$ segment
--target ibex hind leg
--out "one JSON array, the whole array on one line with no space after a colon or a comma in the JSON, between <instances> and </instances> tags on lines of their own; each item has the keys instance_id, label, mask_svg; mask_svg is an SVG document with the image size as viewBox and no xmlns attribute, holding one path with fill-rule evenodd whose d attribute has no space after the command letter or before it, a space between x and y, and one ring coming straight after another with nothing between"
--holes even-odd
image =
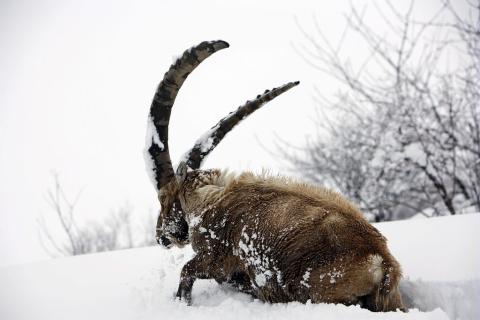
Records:
<instances>
[{"instance_id":1,"label":"ibex hind leg","mask_svg":"<svg viewBox=\"0 0 480 320\"><path fill-rule=\"evenodd\" d=\"M404 312L408 312L408 309L404 306L399 288L399 283L401 276L401 271L398 262L391 257L387 257L386 261L383 261L382 266L383 275L381 280L371 293L361 298L362 306L372 311L380 311L382 312L395 311L399 310Z\"/></svg>"},{"instance_id":2,"label":"ibex hind leg","mask_svg":"<svg viewBox=\"0 0 480 320\"><path fill-rule=\"evenodd\" d=\"M405 308L402 301L401 295L398 288L394 288L393 290L389 291L385 290L379 286L370 294L360 298L361 306L372 311L379 312L384 312L395 311L399 310L404 312L408 312L408 309Z\"/></svg>"},{"instance_id":3,"label":"ibex hind leg","mask_svg":"<svg viewBox=\"0 0 480 320\"><path fill-rule=\"evenodd\" d=\"M399 301L394 290L398 290L398 283L391 282L388 296L387 297L381 289L385 281L386 269L384 259L380 256L376 254L372 254L365 257L346 256L338 257L332 262L316 268L311 272L309 280L310 290L310 297L313 303L339 303L347 305L358 304L373 311L392 311L398 308L402 309L401 299L398 294ZM389 279L398 281L399 275L394 273L395 277Z\"/></svg>"}]
</instances>

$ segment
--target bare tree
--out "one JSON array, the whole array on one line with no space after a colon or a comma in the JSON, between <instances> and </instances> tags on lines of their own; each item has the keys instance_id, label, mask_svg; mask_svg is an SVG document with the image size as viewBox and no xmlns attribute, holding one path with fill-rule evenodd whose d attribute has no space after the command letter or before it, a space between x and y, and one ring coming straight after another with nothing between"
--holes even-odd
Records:
<instances>
[{"instance_id":1,"label":"bare tree","mask_svg":"<svg viewBox=\"0 0 480 320\"><path fill-rule=\"evenodd\" d=\"M135 230L131 214L133 209L127 204L112 212L100 221L93 221L79 223L76 213L77 203L79 199L79 193L72 202L66 195L61 185L58 175L54 174L53 177L54 183L53 187L47 191L46 200L52 210L53 215L49 215L48 222L45 215L41 216L39 220L40 234L40 239L43 246L49 255L54 256L60 256L77 255L89 253L115 250L143 246L152 244L155 240L155 230L148 230L150 234L139 237L139 241L135 241L134 236ZM155 226L155 223L150 221L155 216L149 217L148 222ZM139 233L143 235L142 230Z\"/></svg>"},{"instance_id":2,"label":"bare tree","mask_svg":"<svg viewBox=\"0 0 480 320\"><path fill-rule=\"evenodd\" d=\"M306 178L338 189L352 199L365 211L372 214L376 221L387 220L429 210L436 215L445 213L456 214L466 207L480 208L480 19L480 3L466 3L469 7L469 14L459 14L450 1L442 1L438 11L426 23L413 18L413 1L405 13L401 13L388 1L385 10L376 5L376 12L390 29L388 35L382 35L367 23L365 12L353 7L346 19L346 28L337 45L333 45L322 32L320 25L316 20L314 35L299 26L305 38L305 44L298 48L298 52L309 64L338 81L343 89L333 100L323 96L320 89L316 89L315 97L319 107L318 125L320 129L317 138L308 142L301 152L292 154L290 149L278 148L296 171L301 171ZM354 67L350 58L342 49L352 31L370 51L365 60ZM451 68L452 56L456 66Z\"/></svg>"}]
</instances>

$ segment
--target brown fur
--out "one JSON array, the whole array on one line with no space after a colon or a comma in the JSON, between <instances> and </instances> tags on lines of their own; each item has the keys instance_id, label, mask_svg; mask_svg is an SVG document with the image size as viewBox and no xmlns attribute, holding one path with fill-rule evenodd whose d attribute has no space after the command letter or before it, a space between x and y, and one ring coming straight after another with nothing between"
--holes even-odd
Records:
<instances>
[{"instance_id":1,"label":"brown fur","mask_svg":"<svg viewBox=\"0 0 480 320\"><path fill-rule=\"evenodd\" d=\"M195 279L213 278L220 282L227 281L239 283L241 289L264 301L271 302L305 301L351 304L359 304L373 311L384 311L405 310L398 288L401 272L400 266L388 250L385 239L378 230L366 221L358 209L337 193L330 190L296 182L291 179L244 173L236 177L217 170L195 170L188 173L183 181L178 182L174 179L159 192L163 215L173 214L169 209L175 199L179 199L190 228L190 239L196 256L183 267L177 296L191 302L191 290ZM164 215L164 219L173 219Z\"/></svg>"}]
</instances>

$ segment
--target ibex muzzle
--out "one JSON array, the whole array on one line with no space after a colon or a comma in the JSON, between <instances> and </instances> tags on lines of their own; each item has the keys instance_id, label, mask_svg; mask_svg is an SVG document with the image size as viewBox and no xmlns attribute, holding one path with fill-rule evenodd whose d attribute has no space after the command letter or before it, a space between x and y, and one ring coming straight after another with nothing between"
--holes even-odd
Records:
<instances>
[{"instance_id":1,"label":"ibex muzzle","mask_svg":"<svg viewBox=\"0 0 480 320\"><path fill-rule=\"evenodd\" d=\"M191 290L196 279L213 279L234 284L241 290L267 302L307 301L352 304L357 304L374 311L405 310L398 287L401 276L400 265L388 250L385 238L367 221L355 206L333 191L297 182L289 178L273 177L245 172L236 176L220 170L200 170L202 161L236 124L267 102L299 83L293 82L258 96L224 118L201 138L185 156L174 174L168 150L168 127L171 110L177 93L186 77L202 61L215 52L229 46L223 40L203 43L186 51L168 71L159 86L150 110L150 119L155 129L148 135L146 160L154 175L153 180L158 191L161 209L157 227L157 240L166 247L183 246L190 241L196 254L182 269L177 297L191 303Z\"/></svg>"}]
</instances>

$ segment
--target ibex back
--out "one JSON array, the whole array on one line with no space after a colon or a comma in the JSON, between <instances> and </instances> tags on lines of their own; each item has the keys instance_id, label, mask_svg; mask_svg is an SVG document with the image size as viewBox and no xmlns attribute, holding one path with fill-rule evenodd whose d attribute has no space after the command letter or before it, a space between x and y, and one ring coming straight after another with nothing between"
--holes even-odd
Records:
<instances>
[{"instance_id":1,"label":"ibex back","mask_svg":"<svg viewBox=\"0 0 480 320\"><path fill-rule=\"evenodd\" d=\"M168 151L168 127L170 111L177 92L186 76L205 58L228 45L221 41L203 43L187 51L170 69L158 88L150 113L156 131L149 136L146 155L155 173L154 180L162 207L157 227L157 239L165 246L191 244L196 254L182 269L177 297L191 303L191 290L196 279L215 279L219 282L231 282L241 290L267 302L307 301L352 304L359 304L373 311L405 310L398 287L401 276L400 265L390 253L384 237L367 221L355 206L333 191L297 182L291 179L246 173L235 175L219 170L199 170L203 159L238 122L264 104L297 84L291 83L258 96L224 118L203 137L195 145L185 156L174 175Z\"/></svg>"}]
</instances>

